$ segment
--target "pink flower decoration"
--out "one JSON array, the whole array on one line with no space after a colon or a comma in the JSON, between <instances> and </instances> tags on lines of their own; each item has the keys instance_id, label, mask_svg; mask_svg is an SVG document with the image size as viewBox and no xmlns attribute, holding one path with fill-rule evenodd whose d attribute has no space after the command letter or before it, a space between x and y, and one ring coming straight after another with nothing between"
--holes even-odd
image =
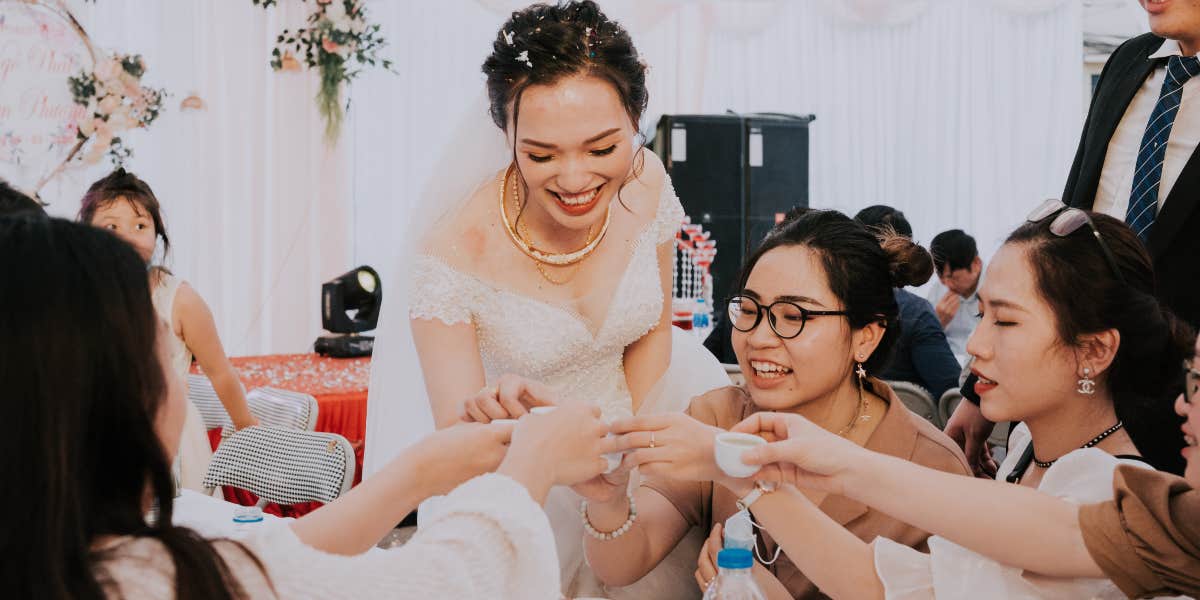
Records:
<instances>
[{"instance_id":1,"label":"pink flower decoration","mask_svg":"<svg viewBox=\"0 0 1200 600\"><path fill-rule=\"evenodd\" d=\"M340 50L340 46L329 38L324 38L322 41L322 48L328 53L332 54L336 54Z\"/></svg>"}]
</instances>

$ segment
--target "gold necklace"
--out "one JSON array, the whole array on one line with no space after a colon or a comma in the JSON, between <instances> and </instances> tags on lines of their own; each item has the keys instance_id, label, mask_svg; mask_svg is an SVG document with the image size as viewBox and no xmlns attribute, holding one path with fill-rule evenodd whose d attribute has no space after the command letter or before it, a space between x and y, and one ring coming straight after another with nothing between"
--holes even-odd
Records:
<instances>
[{"instance_id":1,"label":"gold necklace","mask_svg":"<svg viewBox=\"0 0 1200 600\"><path fill-rule=\"evenodd\" d=\"M563 285L571 281L581 267L577 264L573 270L563 279L556 279L549 274L541 262L534 260L534 265L537 270L543 279L554 285ZM514 213L520 214L520 202L519 183L517 178L513 178L512 190L513 196L513 209ZM523 232L518 232L522 239L532 248L536 248L536 244L527 227L527 223L518 221L520 227ZM591 242L594 229L594 227L589 227L588 234L588 241L585 246Z\"/></svg>"},{"instance_id":2,"label":"gold necklace","mask_svg":"<svg viewBox=\"0 0 1200 600\"><path fill-rule=\"evenodd\" d=\"M537 263L541 263L553 266L568 266L582 261L595 251L599 244L603 240L611 222L611 204L607 209L604 221L599 232L578 250L566 253L554 253L541 250L535 247L531 242L524 239L510 221L505 207L506 185L513 169L511 165L505 172L500 182L499 189L499 204L503 223L510 239L519 250ZM514 205L519 212L519 197L514 196ZM514 182L514 192L519 191L516 180Z\"/></svg>"},{"instance_id":3,"label":"gold necklace","mask_svg":"<svg viewBox=\"0 0 1200 600\"><path fill-rule=\"evenodd\" d=\"M867 408L867 402L863 391L862 378L860 377L858 381L859 401L857 413L852 418L850 422L837 433L838 436L843 436L848 433L861 421L865 422L871 418L866 414Z\"/></svg>"}]
</instances>

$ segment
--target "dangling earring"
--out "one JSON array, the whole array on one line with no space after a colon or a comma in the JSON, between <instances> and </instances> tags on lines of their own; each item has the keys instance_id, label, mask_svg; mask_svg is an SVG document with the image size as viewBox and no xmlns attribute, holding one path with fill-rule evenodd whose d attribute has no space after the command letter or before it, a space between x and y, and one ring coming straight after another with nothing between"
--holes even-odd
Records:
<instances>
[{"instance_id":1,"label":"dangling earring","mask_svg":"<svg viewBox=\"0 0 1200 600\"><path fill-rule=\"evenodd\" d=\"M1084 366L1084 373L1082 378L1077 381L1077 392L1082 395L1093 395L1095 392L1095 382L1090 376L1091 372L1090 368Z\"/></svg>"},{"instance_id":2,"label":"dangling earring","mask_svg":"<svg viewBox=\"0 0 1200 600\"><path fill-rule=\"evenodd\" d=\"M858 357L858 361L856 369L856 375L857 375L860 387L867 376L867 373L862 362L863 358L861 355Z\"/></svg>"}]
</instances>

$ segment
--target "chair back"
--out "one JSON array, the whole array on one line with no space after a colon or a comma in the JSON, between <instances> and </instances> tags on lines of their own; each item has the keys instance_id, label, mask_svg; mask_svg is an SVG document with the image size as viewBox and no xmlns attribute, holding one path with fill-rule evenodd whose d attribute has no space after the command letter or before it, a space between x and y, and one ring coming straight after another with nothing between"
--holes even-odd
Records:
<instances>
[{"instance_id":1,"label":"chair back","mask_svg":"<svg viewBox=\"0 0 1200 600\"><path fill-rule=\"evenodd\" d=\"M949 388L938 401L938 423L936 423L940 428L944 429L954 411L963 399L960 389L956 388Z\"/></svg>"},{"instance_id":2,"label":"chair back","mask_svg":"<svg viewBox=\"0 0 1200 600\"><path fill-rule=\"evenodd\" d=\"M188 373L187 378L188 398L197 408L201 416L205 429L213 429L232 424L231 420L226 411L210 381L205 375Z\"/></svg>"},{"instance_id":3,"label":"chair back","mask_svg":"<svg viewBox=\"0 0 1200 600\"><path fill-rule=\"evenodd\" d=\"M305 431L314 431L320 411L315 397L309 394L270 387L261 387L250 391L246 397L251 413L259 419L260 425Z\"/></svg>"},{"instance_id":4,"label":"chair back","mask_svg":"<svg viewBox=\"0 0 1200 600\"><path fill-rule=\"evenodd\" d=\"M959 389L953 388L944 393L938 404L938 416L941 422L938 427L944 429L950 418L959 405L964 399ZM995 425L987 441L990 446L1002 448L1006 448L1011 423L1003 422Z\"/></svg>"},{"instance_id":5,"label":"chair back","mask_svg":"<svg viewBox=\"0 0 1200 600\"><path fill-rule=\"evenodd\" d=\"M907 381L886 381L896 394L909 410L927 420L936 426L938 417L937 407L930 393L921 386Z\"/></svg>"},{"instance_id":6,"label":"chair back","mask_svg":"<svg viewBox=\"0 0 1200 600\"><path fill-rule=\"evenodd\" d=\"M203 481L204 487L210 491L218 486L227 485L250 491L266 501L287 505L315 501L328 503L349 490L355 477L355 454L349 441L337 434L321 432L301 431L259 425L243 429L226 438L215 452Z\"/></svg>"}]
</instances>

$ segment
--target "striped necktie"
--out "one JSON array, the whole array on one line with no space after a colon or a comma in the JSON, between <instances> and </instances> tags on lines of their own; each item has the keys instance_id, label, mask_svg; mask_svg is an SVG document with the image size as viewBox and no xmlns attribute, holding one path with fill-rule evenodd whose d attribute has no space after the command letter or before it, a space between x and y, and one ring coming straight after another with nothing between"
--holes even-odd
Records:
<instances>
[{"instance_id":1,"label":"striped necktie","mask_svg":"<svg viewBox=\"0 0 1200 600\"><path fill-rule=\"evenodd\" d=\"M1143 242L1147 242L1156 216L1163 165L1168 141L1175 118L1180 109L1182 87L1192 77L1200 73L1200 59L1194 56L1170 56L1167 65L1166 74L1157 103L1149 119L1138 154L1132 189L1125 220Z\"/></svg>"}]
</instances>

